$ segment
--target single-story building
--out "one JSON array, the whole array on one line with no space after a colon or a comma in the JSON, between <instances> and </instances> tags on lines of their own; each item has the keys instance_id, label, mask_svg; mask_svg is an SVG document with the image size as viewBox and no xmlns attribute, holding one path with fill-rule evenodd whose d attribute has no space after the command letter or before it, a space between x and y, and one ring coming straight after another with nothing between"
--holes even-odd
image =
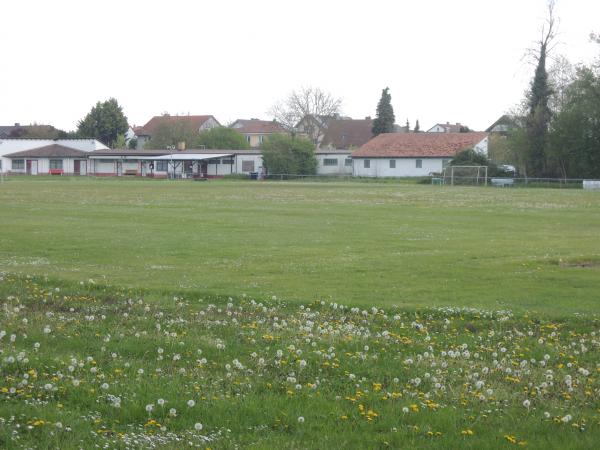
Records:
<instances>
[{"instance_id":1,"label":"single-story building","mask_svg":"<svg viewBox=\"0 0 600 450\"><path fill-rule=\"evenodd\" d=\"M88 165L87 152L56 144L50 145L28 150L8 154L4 156L11 162L8 172L16 174L41 175L86 175L88 171L87 163Z\"/></svg>"},{"instance_id":2,"label":"single-story building","mask_svg":"<svg viewBox=\"0 0 600 450\"><path fill-rule=\"evenodd\" d=\"M94 150L105 149L109 148L96 139L50 139L28 138L2 138L0 141L0 171L7 173L11 171L12 164L10 159L6 157L6 155L27 150L31 150L49 146L56 145L85 152L90 152Z\"/></svg>"},{"instance_id":3,"label":"single-story building","mask_svg":"<svg viewBox=\"0 0 600 450\"><path fill-rule=\"evenodd\" d=\"M440 173L445 165L459 152L463 150L472 149L483 154L487 154L488 137L487 133L476 132L468 133L387 133L381 134L367 142L358 150L352 153L353 175L361 177L410 177L427 176L432 173Z\"/></svg>"},{"instance_id":4,"label":"single-story building","mask_svg":"<svg viewBox=\"0 0 600 450\"><path fill-rule=\"evenodd\" d=\"M169 177L178 178L210 178L233 174L249 174L253 172L262 172L263 168L261 151L247 150L216 150L192 149L179 151L171 150L146 150L108 149L93 152L89 154L90 166L90 175L101 176L145 176L157 178L165 178Z\"/></svg>"}]
</instances>

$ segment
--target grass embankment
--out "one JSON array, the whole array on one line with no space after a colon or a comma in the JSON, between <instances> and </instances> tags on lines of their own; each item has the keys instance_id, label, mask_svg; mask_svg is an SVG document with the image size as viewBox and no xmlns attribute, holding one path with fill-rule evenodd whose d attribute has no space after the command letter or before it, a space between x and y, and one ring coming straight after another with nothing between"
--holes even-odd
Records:
<instances>
[{"instance_id":1,"label":"grass embankment","mask_svg":"<svg viewBox=\"0 0 600 450\"><path fill-rule=\"evenodd\" d=\"M0 284L0 358L0 447L5 448L215 448L454 448L493 449L524 445L528 448L594 448L600 440L599 321L591 317L575 317L565 320L548 320L526 315L455 308L410 310L391 307L358 308L331 302L289 303L277 299L223 298L189 295L148 300L140 291L110 289L88 281L76 284L3 275Z\"/></svg>"}]
</instances>

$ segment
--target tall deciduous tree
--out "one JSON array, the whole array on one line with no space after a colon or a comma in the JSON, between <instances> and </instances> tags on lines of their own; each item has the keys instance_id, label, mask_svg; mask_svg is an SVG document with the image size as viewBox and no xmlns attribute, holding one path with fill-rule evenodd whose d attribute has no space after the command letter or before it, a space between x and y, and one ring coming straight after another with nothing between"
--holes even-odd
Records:
<instances>
[{"instance_id":1,"label":"tall deciduous tree","mask_svg":"<svg viewBox=\"0 0 600 450\"><path fill-rule=\"evenodd\" d=\"M533 55L536 62L536 68L535 73L528 96L528 111L525 122L527 139L525 163L526 176L543 176L546 172L546 154L548 142L548 132L551 119L550 100L553 92L550 83L546 66L548 57L556 31L556 22L554 16L554 1L550 0L548 4L548 17L546 23L542 28L541 37L536 50Z\"/></svg>"},{"instance_id":2,"label":"tall deciduous tree","mask_svg":"<svg viewBox=\"0 0 600 450\"><path fill-rule=\"evenodd\" d=\"M122 108L114 97L104 102L98 102L84 118L78 122L77 131L78 136L97 139L113 149L119 136L127 132L128 126L127 119L123 112Z\"/></svg>"},{"instance_id":3,"label":"tall deciduous tree","mask_svg":"<svg viewBox=\"0 0 600 450\"><path fill-rule=\"evenodd\" d=\"M263 142L262 155L265 166L270 174L305 175L311 175L316 174L317 164L317 160L315 154L315 145L305 138L280 134L270 136L264 144Z\"/></svg>"},{"instance_id":4,"label":"tall deciduous tree","mask_svg":"<svg viewBox=\"0 0 600 450\"><path fill-rule=\"evenodd\" d=\"M390 133L394 131L395 118L393 108L391 104L391 96L389 93L389 88L387 87L382 91L382 95L377 106L376 117L373 122L372 133L374 137L382 133Z\"/></svg>"},{"instance_id":5,"label":"tall deciduous tree","mask_svg":"<svg viewBox=\"0 0 600 450\"><path fill-rule=\"evenodd\" d=\"M303 88L293 92L285 99L271 107L269 114L289 132L295 135L297 126L304 118L306 123L302 131L306 134L318 145L324 135L327 125L327 119L340 116L342 99L335 97L331 94L319 88L313 87Z\"/></svg>"},{"instance_id":6,"label":"tall deciduous tree","mask_svg":"<svg viewBox=\"0 0 600 450\"><path fill-rule=\"evenodd\" d=\"M553 119L549 139L548 164L552 170L563 177L580 178L595 178L600 177L600 74L589 67L582 67L578 69L576 78L566 90L562 108Z\"/></svg>"}]
</instances>

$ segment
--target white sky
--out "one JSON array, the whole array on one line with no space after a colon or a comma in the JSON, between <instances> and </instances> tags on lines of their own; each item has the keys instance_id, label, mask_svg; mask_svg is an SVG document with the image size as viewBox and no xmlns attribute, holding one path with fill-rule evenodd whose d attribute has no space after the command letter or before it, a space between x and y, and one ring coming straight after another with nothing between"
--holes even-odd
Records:
<instances>
[{"instance_id":1,"label":"white sky","mask_svg":"<svg viewBox=\"0 0 600 450\"><path fill-rule=\"evenodd\" d=\"M0 125L45 123L70 131L98 100L116 97L132 125L142 125L152 117L166 111L170 113L213 114L223 125L238 118L265 117L271 105L294 89L304 86L318 86L343 99L343 113L356 119L374 114L382 89L389 85L397 123L419 120L423 130L438 122L460 122L476 129L484 129L520 100L534 69L523 57L527 48L532 46L546 15L546 0L423 0L315 1L219 0L207 1L101 0L20 0L2 2L0 34ZM588 41L589 32L600 32L600 0L557 0L556 15L561 19L558 52L573 62L588 62L600 53L600 48Z\"/></svg>"}]
</instances>

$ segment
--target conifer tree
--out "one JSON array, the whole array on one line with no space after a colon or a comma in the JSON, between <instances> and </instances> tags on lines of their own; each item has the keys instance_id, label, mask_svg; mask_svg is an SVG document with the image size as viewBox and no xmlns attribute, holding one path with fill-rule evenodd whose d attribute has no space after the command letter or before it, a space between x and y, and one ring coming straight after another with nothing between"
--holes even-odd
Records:
<instances>
[{"instance_id":1,"label":"conifer tree","mask_svg":"<svg viewBox=\"0 0 600 450\"><path fill-rule=\"evenodd\" d=\"M417 118L413 132L417 133L420 132L420 126L419 121Z\"/></svg>"},{"instance_id":2,"label":"conifer tree","mask_svg":"<svg viewBox=\"0 0 600 450\"><path fill-rule=\"evenodd\" d=\"M382 89L382 95L377 106L376 117L373 122L372 131L373 135L376 136L382 133L390 133L394 131L394 126L395 118L392 105L391 104L391 96L389 93L389 88Z\"/></svg>"}]
</instances>

